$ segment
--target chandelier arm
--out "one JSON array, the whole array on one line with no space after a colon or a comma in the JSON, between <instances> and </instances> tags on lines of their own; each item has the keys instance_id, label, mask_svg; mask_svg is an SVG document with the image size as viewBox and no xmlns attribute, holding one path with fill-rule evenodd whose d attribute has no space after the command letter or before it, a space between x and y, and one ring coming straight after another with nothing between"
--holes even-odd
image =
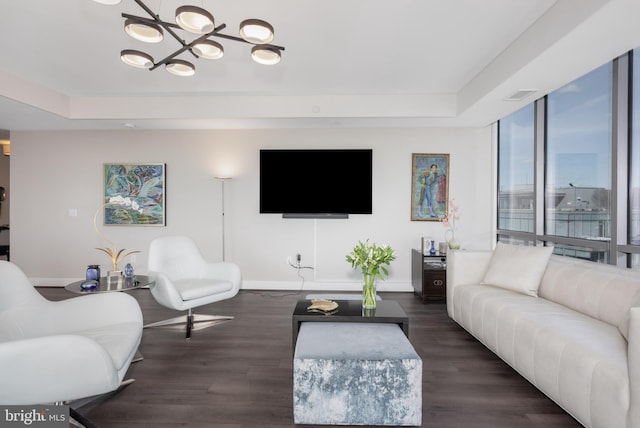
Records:
<instances>
[{"instance_id":1,"label":"chandelier arm","mask_svg":"<svg viewBox=\"0 0 640 428\"><path fill-rule=\"evenodd\" d=\"M148 7L140 0L133 0L154 19L159 21L159 16L157 15Z\"/></svg>"},{"instance_id":2,"label":"chandelier arm","mask_svg":"<svg viewBox=\"0 0 640 428\"><path fill-rule=\"evenodd\" d=\"M160 20L156 15L152 15L153 19L146 18L128 14L122 12L121 16L126 19L132 19L137 20L141 22L155 24L162 26L174 39L184 47L188 44L177 34L173 31L172 27L176 28L180 28L178 25ZM139 4L138 0L135 1ZM152 12L148 11L150 14ZM152 68L151 69L155 68L155 66Z\"/></svg>"},{"instance_id":3,"label":"chandelier arm","mask_svg":"<svg viewBox=\"0 0 640 428\"><path fill-rule=\"evenodd\" d=\"M122 13L121 16L126 19L131 19L139 21L145 23L153 24L157 24L161 26L168 32L184 47L190 48L199 42L204 40L210 36L216 36L218 32L226 28L226 24L222 24L217 27L211 32L201 36L201 37L188 44L176 34L172 31L170 27L180 29L180 27L176 24L160 20L156 18L152 19L129 14L125 13ZM243 39L235 38L240 41L244 41ZM193 55L197 58L199 57L192 52Z\"/></svg>"},{"instance_id":4,"label":"chandelier arm","mask_svg":"<svg viewBox=\"0 0 640 428\"><path fill-rule=\"evenodd\" d=\"M165 64L174 58L187 50L198 59L200 57L191 50L195 45L205 40L210 36L215 35L216 32L221 30L227 26L224 23L219 26L211 32L203 35L197 38L190 43L189 44L183 43L183 47L179 49L163 59L154 64L149 70L153 70L162 65Z\"/></svg>"},{"instance_id":5,"label":"chandelier arm","mask_svg":"<svg viewBox=\"0 0 640 428\"><path fill-rule=\"evenodd\" d=\"M217 37L232 40L245 43L254 46L258 45L258 44L250 42L242 38L230 35L228 35L220 33L212 32L214 33L210 33L206 36ZM262 44L265 45L263 46L276 48L280 50L285 50L285 48L281 46L270 44Z\"/></svg>"},{"instance_id":6,"label":"chandelier arm","mask_svg":"<svg viewBox=\"0 0 640 428\"><path fill-rule=\"evenodd\" d=\"M172 27L176 28L180 28L178 25L166 22L161 20L158 15L153 12L149 7L140 0L134 0L141 8L151 16L155 23L160 25L175 39L184 47L187 45L184 40L173 31ZM154 69L158 65L153 65L155 66L150 69ZM197 55L192 53L197 59ZM124 12L121 16L125 17ZM133 17L136 18L140 17Z\"/></svg>"},{"instance_id":7,"label":"chandelier arm","mask_svg":"<svg viewBox=\"0 0 640 428\"><path fill-rule=\"evenodd\" d=\"M126 19L130 19L150 24L156 24L161 26L166 29L170 27L180 29L178 25L174 23L163 21L157 18L153 19L139 16L133 15L126 13L122 13L121 16Z\"/></svg>"},{"instance_id":8,"label":"chandelier arm","mask_svg":"<svg viewBox=\"0 0 640 428\"><path fill-rule=\"evenodd\" d=\"M186 45L169 55L163 59L157 62L151 67L148 69L151 71L167 63L174 58L179 55L183 52L187 50L190 50L190 46ZM198 57L195 53L191 52L197 59Z\"/></svg>"}]
</instances>

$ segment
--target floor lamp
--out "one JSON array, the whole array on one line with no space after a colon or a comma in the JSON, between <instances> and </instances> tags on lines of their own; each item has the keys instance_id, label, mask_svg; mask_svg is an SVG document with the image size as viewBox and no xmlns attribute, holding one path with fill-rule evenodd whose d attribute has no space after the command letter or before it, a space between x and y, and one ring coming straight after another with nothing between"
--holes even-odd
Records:
<instances>
[{"instance_id":1,"label":"floor lamp","mask_svg":"<svg viewBox=\"0 0 640 428\"><path fill-rule=\"evenodd\" d=\"M221 209L222 215L221 213L222 221L222 261L226 261L225 248L226 248L225 241L225 182L233 177L217 177L217 176L213 178L215 178L221 181Z\"/></svg>"}]
</instances>

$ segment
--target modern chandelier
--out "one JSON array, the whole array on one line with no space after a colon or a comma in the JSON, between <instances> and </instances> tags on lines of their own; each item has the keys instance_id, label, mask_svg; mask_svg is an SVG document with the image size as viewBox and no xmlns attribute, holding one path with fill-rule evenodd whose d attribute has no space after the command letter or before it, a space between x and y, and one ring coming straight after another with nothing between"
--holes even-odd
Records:
<instances>
[{"instance_id":1,"label":"modern chandelier","mask_svg":"<svg viewBox=\"0 0 640 428\"><path fill-rule=\"evenodd\" d=\"M239 28L240 37L220 33L226 27L226 23L216 27L213 15L205 9L195 6L179 6L175 12L175 23L164 21L140 0L134 0L150 17L142 17L123 13L125 32L134 39L147 43L158 43L163 41L165 32L175 39L181 45L177 50L159 61L155 61L149 54L138 50L126 49L121 51L121 59L125 64L138 68L153 70L163 65L168 72L180 76L191 76L195 74L195 67L193 63L175 57L187 51L196 58L211 59L220 59L224 54L223 45L209 38L221 38L253 45L251 49L251 58L258 63L266 65L274 65L279 63L284 47L270 44L274 37L274 28L268 23L259 19L247 19L241 22ZM190 42L184 41L174 30L183 30L197 36ZM110 5L120 4L121 0L93 0L99 3Z\"/></svg>"}]
</instances>

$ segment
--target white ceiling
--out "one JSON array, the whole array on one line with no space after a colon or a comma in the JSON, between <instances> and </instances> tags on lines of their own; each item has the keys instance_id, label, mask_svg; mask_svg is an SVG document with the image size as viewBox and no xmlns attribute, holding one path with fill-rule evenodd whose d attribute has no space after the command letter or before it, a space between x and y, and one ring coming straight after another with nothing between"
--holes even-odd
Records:
<instances>
[{"instance_id":1,"label":"white ceiling","mask_svg":"<svg viewBox=\"0 0 640 428\"><path fill-rule=\"evenodd\" d=\"M176 41L168 37L159 45L145 45L124 34L122 13L147 16L133 0L124 0L118 6L106 6L90 0L3 0L0 4L0 129L15 130L102 129L183 129L305 127L484 126L632 48L640 46L640 1L636 0L290 0L239 0L228 2L212 0L145 0L146 4L165 21L173 21L174 9L183 4L202 6L214 14L216 25L227 24L223 33L237 35L238 24L245 18L261 18L274 25L276 37L272 43L286 47L280 65L264 67L251 61L247 44L221 39L226 55L219 61L196 59L187 52L179 57L195 62L196 76L188 78L174 77L161 68L152 71L130 68L118 60L121 49L145 50L158 60L180 47ZM520 89L537 89L535 94L521 102L504 101ZM189 42L193 36L178 31Z\"/></svg>"}]
</instances>

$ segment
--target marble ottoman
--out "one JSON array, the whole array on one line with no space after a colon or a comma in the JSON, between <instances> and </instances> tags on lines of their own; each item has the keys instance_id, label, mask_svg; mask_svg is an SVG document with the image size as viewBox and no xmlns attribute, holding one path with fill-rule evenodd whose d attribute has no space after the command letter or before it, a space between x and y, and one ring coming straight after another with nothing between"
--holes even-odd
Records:
<instances>
[{"instance_id":1,"label":"marble ottoman","mask_svg":"<svg viewBox=\"0 0 640 428\"><path fill-rule=\"evenodd\" d=\"M399 326L395 324L377 323L303 322L300 327L293 362L293 403L295 424L420 426L422 418L422 361Z\"/></svg>"}]
</instances>

